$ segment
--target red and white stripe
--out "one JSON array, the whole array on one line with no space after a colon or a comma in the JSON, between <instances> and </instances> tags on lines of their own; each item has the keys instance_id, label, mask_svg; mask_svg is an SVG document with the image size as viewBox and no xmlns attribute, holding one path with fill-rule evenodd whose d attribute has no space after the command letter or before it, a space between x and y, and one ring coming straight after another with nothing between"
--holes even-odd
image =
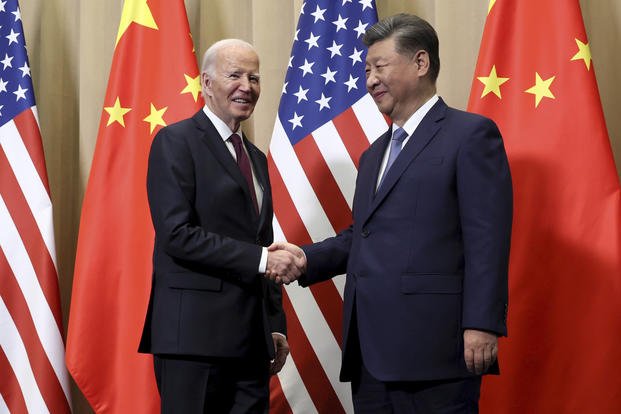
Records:
<instances>
[{"instance_id":1,"label":"red and white stripe","mask_svg":"<svg viewBox=\"0 0 621 414\"><path fill-rule=\"evenodd\" d=\"M332 236L351 224L351 212L359 158L363 151L378 137L387 130L388 124L368 93L351 107L292 146L277 116L268 157L275 212L274 225L275 240L287 240L297 244L309 244ZM287 401L291 413L353 413L349 383L341 383L338 378L341 365L341 330L342 306L345 277L341 275L321 284L305 289L294 283L285 287L283 298L288 324L288 338L291 354L278 377L278 385Z\"/></svg>"},{"instance_id":2,"label":"red and white stripe","mask_svg":"<svg viewBox=\"0 0 621 414\"><path fill-rule=\"evenodd\" d=\"M70 411L70 394L68 377L64 362L64 343L62 335L62 321L55 256L52 209L42 145L35 106L16 116L13 120L0 127L0 380L0 412L64 413Z\"/></svg>"}]
</instances>

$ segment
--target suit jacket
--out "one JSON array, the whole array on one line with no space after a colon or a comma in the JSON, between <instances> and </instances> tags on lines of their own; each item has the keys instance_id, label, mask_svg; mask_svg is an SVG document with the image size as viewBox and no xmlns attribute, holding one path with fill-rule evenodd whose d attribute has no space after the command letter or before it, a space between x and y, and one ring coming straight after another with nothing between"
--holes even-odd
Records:
<instances>
[{"instance_id":1,"label":"suit jacket","mask_svg":"<svg viewBox=\"0 0 621 414\"><path fill-rule=\"evenodd\" d=\"M510 172L501 136L495 124L489 119L450 108L440 99L426 115L388 172L380 189L375 189L382 158L391 138L390 129L361 156L353 204L353 225L336 236L304 248L308 262L307 273L299 280L303 286L347 272L344 299L342 380L351 380L356 368L359 339L361 356L368 371L380 381L411 381L470 377L465 365L463 351L463 330L472 328L505 335L508 292L508 261L512 215L512 190ZM496 365L490 372L499 372ZM351 324L354 317L358 326Z\"/></svg>"},{"instance_id":2,"label":"suit jacket","mask_svg":"<svg viewBox=\"0 0 621 414\"><path fill-rule=\"evenodd\" d=\"M224 357L264 356L274 358L272 332L286 333L280 288L258 273L262 247L271 244L273 237L271 224L273 215L270 186L265 155L244 137L244 141L257 178L264 192L260 215L254 209L247 184L234 159L208 117L201 110L192 117L160 130L153 141L149 157L147 188L155 235L152 291L139 351L150 353Z\"/></svg>"}]
</instances>

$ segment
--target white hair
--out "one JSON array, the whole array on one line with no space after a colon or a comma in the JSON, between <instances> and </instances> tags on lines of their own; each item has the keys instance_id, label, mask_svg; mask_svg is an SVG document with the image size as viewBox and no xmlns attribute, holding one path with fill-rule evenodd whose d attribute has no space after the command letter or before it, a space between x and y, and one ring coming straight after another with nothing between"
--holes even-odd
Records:
<instances>
[{"instance_id":1,"label":"white hair","mask_svg":"<svg viewBox=\"0 0 621 414\"><path fill-rule=\"evenodd\" d=\"M220 40L212 44L206 51L203 56L202 61L201 68L201 72L206 72L210 75L213 75L213 69L216 59L217 52L223 48L231 46L239 46L248 48L256 53L255 48L249 43L243 40L239 39L232 39L226 39Z\"/></svg>"}]
</instances>

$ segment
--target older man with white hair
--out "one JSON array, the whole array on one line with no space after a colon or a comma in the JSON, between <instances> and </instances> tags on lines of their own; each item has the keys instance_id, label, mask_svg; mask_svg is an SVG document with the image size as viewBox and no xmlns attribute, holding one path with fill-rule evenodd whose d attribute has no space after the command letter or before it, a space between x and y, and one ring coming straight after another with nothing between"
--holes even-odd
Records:
<instances>
[{"instance_id":1,"label":"older man with white hair","mask_svg":"<svg viewBox=\"0 0 621 414\"><path fill-rule=\"evenodd\" d=\"M265 155L247 139L241 130L241 122L251 116L260 94L259 58L251 44L235 39L227 39L215 43L205 52L201 70L201 84L206 106L192 117L161 129L152 143L149 159L147 190L155 234L152 292L139 351L154 354L155 374L161 398L162 413L266 413L269 405L269 376L280 370L287 356L286 325L282 304L280 287L263 277L267 268L284 273L297 271L296 258L288 252L268 252L265 247L272 242L272 202Z\"/></svg>"}]
</instances>

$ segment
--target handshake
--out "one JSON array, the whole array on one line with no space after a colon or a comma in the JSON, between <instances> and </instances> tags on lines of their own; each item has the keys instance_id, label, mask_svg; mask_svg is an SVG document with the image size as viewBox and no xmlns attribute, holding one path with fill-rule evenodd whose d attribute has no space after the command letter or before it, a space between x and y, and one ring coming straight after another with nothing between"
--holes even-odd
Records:
<instances>
[{"instance_id":1,"label":"handshake","mask_svg":"<svg viewBox=\"0 0 621 414\"><path fill-rule=\"evenodd\" d=\"M274 242L268 249L268 256L265 277L273 281L278 284L288 284L298 279L306 270L306 257L301 248L293 244L285 242Z\"/></svg>"}]
</instances>

